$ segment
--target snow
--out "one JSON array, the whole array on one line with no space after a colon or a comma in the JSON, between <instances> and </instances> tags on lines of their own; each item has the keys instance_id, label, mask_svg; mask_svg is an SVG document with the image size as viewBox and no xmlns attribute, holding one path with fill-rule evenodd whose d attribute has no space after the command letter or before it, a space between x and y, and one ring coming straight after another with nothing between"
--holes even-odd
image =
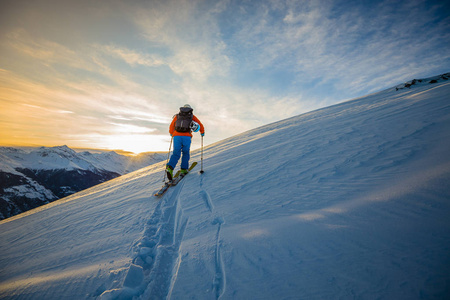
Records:
<instances>
[{"instance_id":1,"label":"snow","mask_svg":"<svg viewBox=\"0 0 450 300\"><path fill-rule=\"evenodd\" d=\"M151 196L162 184L164 162L153 165L36 209L0 222L0 298L5 299L372 299L442 299L450 297L450 154L450 82L441 80L434 84L421 83L398 91L394 88L258 128L204 148L204 174L199 174L200 164L186 178L160 198ZM200 161L200 151L192 154L192 161Z\"/></svg>"}]
</instances>

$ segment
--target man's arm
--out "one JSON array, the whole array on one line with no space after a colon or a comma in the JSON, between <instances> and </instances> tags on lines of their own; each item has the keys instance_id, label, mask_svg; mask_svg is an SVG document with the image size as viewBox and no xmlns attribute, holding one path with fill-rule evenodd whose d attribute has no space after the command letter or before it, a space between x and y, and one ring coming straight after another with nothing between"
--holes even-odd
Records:
<instances>
[{"instance_id":1,"label":"man's arm","mask_svg":"<svg viewBox=\"0 0 450 300\"><path fill-rule=\"evenodd\" d=\"M199 119L194 115L193 117L193 121L197 122L200 126L200 133L203 134L205 133L205 130L203 125Z\"/></svg>"},{"instance_id":2,"label":"man's arm","mask_svg":"<svg viewBox=\"0 0 450 300\"><path fill-rule=\"evenodd\" d=\"M175 123L177 119L177 116L175 115L169 127L169 131L170 135L174 135L173 134L175 130Z\"/></svg>"}]
</instances>

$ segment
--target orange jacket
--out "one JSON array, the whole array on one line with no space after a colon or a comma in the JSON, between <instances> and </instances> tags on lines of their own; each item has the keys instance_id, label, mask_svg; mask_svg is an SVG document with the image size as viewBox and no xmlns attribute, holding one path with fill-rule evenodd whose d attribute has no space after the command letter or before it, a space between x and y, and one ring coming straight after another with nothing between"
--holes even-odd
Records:
<instances>
[{"instance_id":1,"label":"orange jacket","mask_svg":"<svg viewBox=\"0 0 450 300\"><path fill-rule=\"evenodd\" d=\"M170 125L169 132L172 136L188 136L192 137L192 133L190 132L179 132L175 130L175 123L177 119L177 115L175 115ZM205 132L203 124L200 121L194 114L193 116L193 121L197 122L200 126L200 133L202 134Z\"/></svg>"}]
</instances>

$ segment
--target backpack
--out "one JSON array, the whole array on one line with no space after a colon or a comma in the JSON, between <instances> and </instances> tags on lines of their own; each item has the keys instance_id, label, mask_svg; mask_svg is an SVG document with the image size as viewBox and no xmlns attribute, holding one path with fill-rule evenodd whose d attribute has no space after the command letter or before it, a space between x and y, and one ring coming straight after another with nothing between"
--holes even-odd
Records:
<instances>
[{"instance_id":1,"label":"backpack","mask_svg":"<svg viewBox=\"0 0 450 300\"><path fill-rule=\"evenodd\" d=\"M175 130L178 132L190 132L190 127L193 117L193 109L191 108L182 107L181 106L180 111L177 115L177 119L175 123Z\"/></svg>"}]
</instances>

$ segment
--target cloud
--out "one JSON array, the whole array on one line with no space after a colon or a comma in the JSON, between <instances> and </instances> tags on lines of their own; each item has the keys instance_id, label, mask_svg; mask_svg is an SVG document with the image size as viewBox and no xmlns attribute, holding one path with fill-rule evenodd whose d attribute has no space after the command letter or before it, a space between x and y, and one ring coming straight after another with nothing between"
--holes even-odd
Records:
<instances>
[{"instance_id":1,"label":"cloud","mask_svg":"<svg viewBox=\"0 0 450 300\"><path fill-rule=\"evenodd\" d=\"M33 37L28 31L22 28L19 28L7 33L3 42L16 51L26 57L28 62L32 59L34 65L40 64L44 66L61 65L72 68L85 70L93 72L97 71L97 65L91 61L85 58L75 51L61 44L42 38Z\"/></svg>"},{"instance_id":2,"label":"cloud","mask_svg":"<svg viewBox=\"0 0 450 300\"><path fill-rule=\"evenodd\" d=\"M296 2L280 1L275 5L271 2L264 2L257 5L236 11L236 30L230 39L234 47L242 49L238 52L245 54L239 58L243 70L260 69L263 73L279 69L290 70L295 73L297 83L308 82L315 78L333 85L335 89L343 91L348 90L347 95L363 92L380 87L380 83L392 85L392 81L405 76L411 76L412 72L428 71L430 67L435 68L447 55L434 49L439 48L448 48L450 30L449 23L444 20L437 20L437 6L430 6L424 1L395 2L391 1L374 2L363 5L351 5L337 1L329 2ZM438 22L433 26L426 26L431 22ZM384 77L384 81L380 82L377 77Z\"/></svg>"},{"instance_id":3,"label":"cloud","mask_svg":"<svg viewBox=\"0 0 450 300\"><path fill-rule=\"evenodd\" d=\"M230 47L235 46L224 39L224 31L219 20L224 12L230 9L228 1L221 1L209 6L202 2L190 1L170 1L166 3L158 2L151 5L137 8L133 13L136 24L149 44L166 51L166 55L158 55L158 61L167 66L179 77L178 85L174 87L179 93L175 98L180 100L173 109L172 115L181 103L190 103L196 107L196 113L203 116L203 121L222 138L268 122L291 116L293 112L303 112L308 105L297 103L300 95L296 94L297 102L293 96L283 96L277 97L267 94L266 86L260 89L233 86L233 72L240 72L234 67L240 61L230 55ZM142 65L146 65L145 55L138 58L133 55L134 59L129 61L138 62ZM289 110L280 108L288 102L290 106ZM272 108L279 107L278 111Z\"/></svg>"},{"instance_id":4,"label":"cloud","mask_svg":"<svg viewBox=\"0 0 450 300\"><path fill-rule=\"evenodd\" d=\"M102 48L107 53L113 56L117 57L121 59L132 66L139 65L150 67L160 66L165 64L162 58L159 58L155 55L139 53L130 49L114 46L109 45Z\"/></svg>"},{"instance_id":5,"label":"cloud","mask_svg":"<svg viewBox=\"0 0 450 300\"><path fill-rule=\"evenodd\" d=\"M58 109L50 109L42 107L35 105L23 103L22 105L28 107L36 109L43 111L45 111L54 114L72 114L75 112L71 111Z\"/></svg>"},{"instance_id":6,"label":"cloud","mask_svg":"<svg viewBox=\"0 0 450 300\"><path fill-rule=\"evenodd\" d=\"M17 144L25 142L46 145L70 144L74 146L88 146L94 144L102 148L115 147L119 144L120 137L129 144L123 142L122 149L126 148L133 151L141 150L145 145L150 148L149 138L153 135L158 142L152 145L160 150L165 149L160 144L165 140L160 138L161 133L172 119L163 114L159 115L154 106L138 95L120 91L120 88L115 88L104 86L69 83L58 87L53 87L27 79L9 71L1 70L0 75L1 88L0 93L0 132L1 130L0 142ZM111 114L116 115L120 114L128 118L113 122L108 119ZM150 114L146 111L156 111ZM104 141L102 146L99 141Z\"/></svg>"},{"instance_id":7,"label":"cloud","mask_svg":"<svg viewBox=\"0 0 450 300\"><path fill-rule=\"evenodd\" d=\"M172 121L172 118L162 115L145 112L136 110L128 109L124 110L120 110L120 114L114 115L109 115L108 117L113 119L132 122L133 121L144 121L150 123L164 124L167 125ZM119 110L110 110L116 112Z\"/></svg>"},{"instance_id":8,"label":"cloud","mask_svg":"<svg viewBox=\"0 0 450 300\"><path fill-rule=\"evenodd\" d=\"M200 81L204 81L214 76L225 76L232 62L226 54L226 45L222 40L215 16L220 9L221 3L208 7L203 7L201 1L158 1L147 6L139 6L133 13L135 22L141 33L149 43L157 45L166 49L165 63L169 66L174 73Z\"/></svg>"},{"instance_id":9,"label":"cloud","mask_svg":"<svg viewBox=\"0 0 450 300\"><path fill-rule=\"evenodd\" d=\"M39 135L70 136L68 124L76 124L80 131L79 140L98 139L98 135L107 135L109 130L127 127L131 130L144 130L150 136L167 136L167 126L180 105L190 103L207 128L208 140L213 142L255 127L358 96L419 76L448 72L450 57L450 18L444 13L448 5L437 1L391 1L351 3L344 1L239 1L235 0L201 1L174 0L166 1L115 1L107 3L87 1L68 1L69 9L60 1L39 0L28 5L12 2L8 10L15 15L4 20L0 34L1 64L0 116L18 128L21 122L6 115L29 116L42 131Z\"/></svg>"},{"instance_id":10,"label":"cloud","mask_svg":"<svg viewBox=\"0 0 450 300\"><path fill-rule=\"evenodd\" d=\"M119 133L128 134L148 134L155 131L157 129L128 124L117 123L113 122L106 122L109 124L113 125L114 127L111 134Z\"/></svg>"}]
</instances>

